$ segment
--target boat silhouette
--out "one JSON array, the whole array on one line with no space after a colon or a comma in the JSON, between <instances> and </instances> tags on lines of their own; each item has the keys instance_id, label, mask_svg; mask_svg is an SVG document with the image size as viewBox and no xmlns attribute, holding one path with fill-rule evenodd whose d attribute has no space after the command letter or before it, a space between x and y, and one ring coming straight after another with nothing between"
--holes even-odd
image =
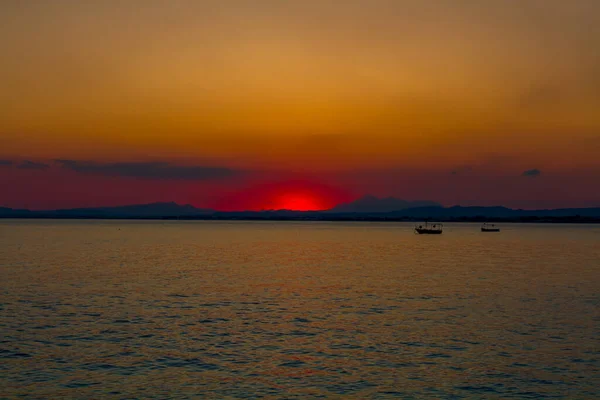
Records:
<instances>
[{"instance_id":1,"label":"boat silhouette","mask_svg":"<svg viewBox=\"0 0 600 400\"><path fill-rule=\"evenodd\" d=\"M481 228L481 232L500 232L500 229L498 228L493 224L484 223Z\"/></svg>"},{"instance_id":2,"label":"boat silhouette","mask_svg":"<svg viewBox=\"0 0 600 400\"><path fill-rule=\"evenodd\" d=\"M443 230L443 224L439 223L429 224L426 220L425 225L416 225L414 229L415 233L420 234L441 234Z\"/></svg>"}]
</instances>

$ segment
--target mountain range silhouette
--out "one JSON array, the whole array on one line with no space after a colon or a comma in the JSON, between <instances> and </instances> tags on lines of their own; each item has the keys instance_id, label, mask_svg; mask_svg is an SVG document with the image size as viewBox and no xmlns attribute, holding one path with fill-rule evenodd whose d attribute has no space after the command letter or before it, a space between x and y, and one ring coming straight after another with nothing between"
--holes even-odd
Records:
<instances>
[{"instance_id":1,"label":"mountain range silhouette","mask_svg":"<svg viewBox=\"0 0 600 400\"><path fill-rule=\"evenodd\" d=\"M422 220L426 219L445 220L484 220L491 219L520 220L530 218L600 219L600 207L588 208L572 208L531 210L515 209L500 206L484 207L473 206L467 207L457 206L445 207L435 201L408 201L389 197L382 199L372 196L366 196L353 202L339 205L329 210L317 211L273 210L223 212L210 209L201 209L188 204L180 205L174 202L166 202L110 207L103 207L45 210L16 209L0 207L0 218L96 218L117 219L121 218L148 219L262 219L338 220Z\"/></svg>"}]
</instances>

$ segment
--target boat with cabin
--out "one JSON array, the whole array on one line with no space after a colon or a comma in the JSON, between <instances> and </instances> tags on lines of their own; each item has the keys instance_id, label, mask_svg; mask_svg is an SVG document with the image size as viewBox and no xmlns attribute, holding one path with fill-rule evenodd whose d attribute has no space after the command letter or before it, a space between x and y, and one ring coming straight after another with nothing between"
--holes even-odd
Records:
<instances>
[{"instance_id":1,"label":"boat with cabin","mask_svg":"<svg viewBox=\"0 0 600 400\"><path fill-rule=\"evenodd\" d=\"M430 224L426 221L424 225L416 225L414 229L415 233L420 234L441 234L443 230L443 224L439 223Z\"/></svg>"},{"instance_id":2,"label":"boat with cabin","mask_svg":"<svg viewBox=\"0 0 600 400\"><path fill-rule=\"evenodd\" d=\"M498 228L493 224L484 223L481 228L481 232L500 232L500 229Z\"/></svg>"}]
</instances>

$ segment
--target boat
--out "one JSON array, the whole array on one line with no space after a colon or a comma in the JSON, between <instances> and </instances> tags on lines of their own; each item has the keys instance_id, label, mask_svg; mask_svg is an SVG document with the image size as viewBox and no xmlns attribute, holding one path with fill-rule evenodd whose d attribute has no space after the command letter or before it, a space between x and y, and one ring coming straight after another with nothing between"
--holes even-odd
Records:
<instances>
[{"instance_id":1,"label":"boat","mask_svg":"<svg viewBox=\"0 0 600 400\"><path fill-rule=\"evenodd\" d=\"M443 224L439 223L429 224L426 220L425 225L419 225L415 226L414 231L415 229L415 233L422 234L441 234L443 229Z\"/></svg>"},{"instance_id":2,"label":"boat","mask_svg":"<svg viewBox=\"0 0 600 400\"><path fill-rule=\"evenodd\" d=\"M481 228L481 232L500 232L500 229L498 228L493 224L484 223Z\"/></svg>"}]
</instances>

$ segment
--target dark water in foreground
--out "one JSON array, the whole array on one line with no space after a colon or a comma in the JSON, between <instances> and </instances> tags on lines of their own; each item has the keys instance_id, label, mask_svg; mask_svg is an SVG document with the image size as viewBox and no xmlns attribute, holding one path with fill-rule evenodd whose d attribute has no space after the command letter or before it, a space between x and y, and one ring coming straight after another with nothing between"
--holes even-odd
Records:
<instances>
[{"instance_id":1,"label":"dark water in foreground","mask_svg":"<svg viewBox=\"0 0 600 400\"><path fill-rule=\"evenodd\" d=\"M0 398L161 398L438 398L442 399L481 398L593 398L600 395L600 225L504 225L501 234L481 234L476 224L448 224L442 236L414 236L410 224L378 223L127 222L123 221L0 221Z\"/></svg>"}]
</instances>

